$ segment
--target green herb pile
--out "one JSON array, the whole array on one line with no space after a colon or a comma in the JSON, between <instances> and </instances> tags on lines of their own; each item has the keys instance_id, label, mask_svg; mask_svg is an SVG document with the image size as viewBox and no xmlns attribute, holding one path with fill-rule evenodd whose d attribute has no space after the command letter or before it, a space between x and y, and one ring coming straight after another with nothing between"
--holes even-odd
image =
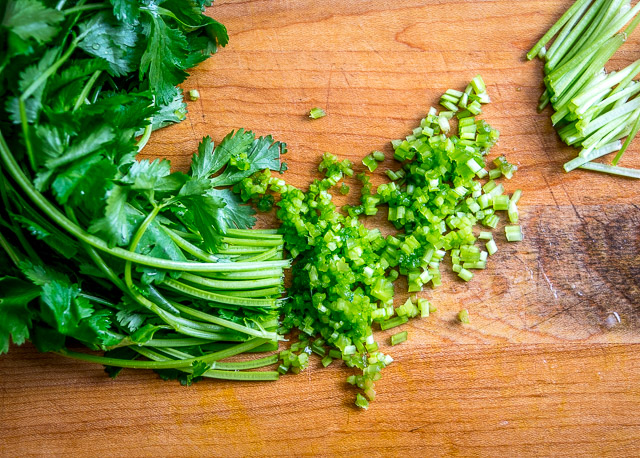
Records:
<instances>
[{"instance_id":1,"label":"green herb pile","mask_svg":"<svg viewBox=\"0 0 640 458\"><path fill-rule=\"evenodd\" d=\"M640 128L640 83L632 79L640 73L640 60L619 71L606 72L604 66L635 29L640 21L640 1L631 9L629 0L577 0L528 53L527 58L531 60L537 56L544 60L545 83L546 89L540 99L540 110L550 103L554 111L551 120L562 140L566 143L580 148L579 156L563 165L567 172L578 168L640 179L640 170L616 166ZM591 161L618 150L610 165ZM620 140L626 137L624 144ZM552 44L546 48L554 37Z\"/></svg>"},{"instance_id":2,"label":"green herb pile","mask_svg":"<svg viewBox=\"0 0 640 458\"><path fill-rule=\"evenodd\" d=\"M283 259L283 237L272 231L247 230L254 224L253 211L227 188L262 169L280 170L284 145L242 130L229 134L216 148L209 137L202 141L188 173L171 172L168 160L135 160L153 130L185 118L186 106L177 85L185 79L188 70L229 41L224 26L203 14L207 0L113 0L109 3L84 1L11 0L0 2L0 39L3 51L0 68L0 156L0 353L8 351L10 337L18 345L29 339L42 351L50 351L111 366L157 369L166 377L176 377L187 383L200 376L248 380L274 380L279 373L244 371L275 363L277 356L242 362L217 362L241 352L276 349L284 270L290 263ZM93 350L108 350L104 357L67 350L69 338Z\"/></svg>"},{"instance_id":3,"label":"green herb pile","mask_svg":"<svg viewBox=\"0 0 640 458\"><path fill-rule=\"evenodd\" d=\"M360 206L346 206L341 213L332 200L331 190L338 186L341 193L349 192L343 180L354 175L351 163L326 153L318 169L325 177L313 182L305 192L266 171L244 180L234 188L245 201L252 201L264 210L276 201L285 247L296 261L292 268L292 283L284 309L283 332L299 329L299 340L290 349L280 353L279 373L298 372L307 366L312 352L322 357L322 364L327 367L335 358L361 370L361 374L348 377L348 381L362 389L365 395L357 394L356 405L365 409L375 397L374 383L393 358L382 353L374 337L374 328L385 330L399 326L416 316L426 317L436 309L426 298L410 299L400 306L394 307L394 283L401 274L407 277L410 292L421 292L426 285L436 287L441 284L441 264L448 252L459 278L468 281L473 276L471 269L485 269L488 256L496 252L497 246L490 231L473 232L479 224L493 230L499 223L498 211L506 211L512 225L505 228L507 240L522 240L517 205L521 192L517 191L511 198L504 194L504 186L495 181L502 177L511 178L516 169L501 156L493 160L494 168L487 169L486 155L498 139L498 132L483 121L474 119L489 100L483 80L477 76L464 91L449 90L440 101L447 110L438 113L434 107L407 139L393 141L394 158L401 163L397 170L386 170L390 181L373 189L369 176L363 173L356 176L362 182ZM361 216L377 214L381 207L386 209L388 219L400 232L383 237L379 230L365 227ZM362 163L372 172L385 157L377 150L365 158ZM392 346L408 338L406 330L391 337ZM453 118L458 120L458 135L451 134ZM478 236L486 245L486 251L477 245Z\"/></svg>"}]
</instances>

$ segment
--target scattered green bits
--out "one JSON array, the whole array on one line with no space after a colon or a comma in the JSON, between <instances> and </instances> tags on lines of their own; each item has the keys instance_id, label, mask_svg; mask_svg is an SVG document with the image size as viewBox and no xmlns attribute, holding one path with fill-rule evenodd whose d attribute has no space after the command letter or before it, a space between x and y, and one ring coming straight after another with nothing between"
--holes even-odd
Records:
<instances>
[{"instance_id":1,"label":"scattered green bits","mask_svg":"<svg viewBox=\"0 0 640 458\"><path fill-rule=\"evenodd\" d=\"M189 91L189 98L191 101L195 101L199 100L200 96L199 90L193 89Z\"/></svg>"},{"instance_id":2,"label":"scattered green bits","mask_svg":"<svg viewBox=\"0 0 640 458\"><path fill-rule=\"evenodd\" d=\"M326 116L326 112L321 108L317 107L311 109L309 113L309 117L312 119L318 119L323 117Z\"/></svg>"},{"instance_id":3,"label":"scattered green bits","mask_svg":"<svg viewBox=\"0 0 640 458\"><path fill-rule=\"evenodd\" d=\"M518 242L523 240L523 235L520 226L505 226L505 234L508 242Z\"/></svg>"},{"instance_id":4,"label":"scattered green bits","mask_svg":"<svg viewBox=\"0 0 640 458\"><path fill-rule=\"evenodd\" d=\"M391 336L391 345L394 346L398 344L406 341L408 336L408 332L406 331L402 331L402 332L395 334Z\"/></svg>"},{"instance_id":5,"label":"scattered green bits","mask_svg":"<svg viewBox=\"0 0 640 458\"><path fill-rule=\"evenodd\" d=\"M365 410L367 410L369 406L369 402L362 394L358 393L356 397L355 405Z\"/></svg>"},{"instance_id":6,"label":"scattered green bits","mask_svg":"<svg viewBox=\"0 0 640 458\"><path fill-rule=\"evenodd\" d=\"M459 311L458 316L458 320L463 324L468 324L470 323L470 319L468 310L467 309L463 309Z\"/></svg>"}]
</instances>

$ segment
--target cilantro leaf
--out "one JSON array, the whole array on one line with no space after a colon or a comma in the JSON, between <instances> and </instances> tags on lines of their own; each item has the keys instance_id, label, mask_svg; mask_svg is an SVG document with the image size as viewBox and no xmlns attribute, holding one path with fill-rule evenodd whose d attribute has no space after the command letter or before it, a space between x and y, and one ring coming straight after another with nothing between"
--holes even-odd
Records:
<instances>
[{"instance_id":1,"label":"cilantro leaf","mask_svg":"<svg viewBox=\"0 0 640 458\"><path fill-rule=\"evenodd\" d=\"M131 341L139 345L143 345L153 338L154 334L158 331L164 328L164 326L160 326L149 324L147 324L142 327L136 330L130 337Z\"/></svg>"},{"instance_id":2,"label":"cilantro leaf","mask_svg":"<svg viewBox=\"0 0 640 458\"><path fill-rule=\"evenodd\" d=\"M79 287L66 279L63 281L55 280L45 283L42 287L41 297L43 305L41 315L46 322L60 333L68 335L74 332L77 328L81 319L91 316L93 310L87 300L78 297Z\"/></svg>"},{"instance_id":3,"label":"cilantro leaf","mask_svg":"<svg viewBox=\"0 0 640 458\"><path fill-rule=\"evenodd\" d=\"M29 329L31 326L31 317L28 307L29 303L40 295L40 289L36 286L14 277L0 277L0 354L8 352L9 346L9 339L11 338L15 344L20 345L29 337Z\"/></svg>"},{"instance_id":4,"label":"cilantro leaf","mask_svg":"<svg viewBox=\"0 0 640 458\"><path fill-rule=\"evenodd\" d=\"M10 0L6 3L6 7L1 25L5 27L22 40L26 40L33 39L40 43L46 42L52 39L57 33L59 29L56 25L64 19L64 14L57 10L45 7L42 3L36 0Z\"/></svg>"},{"instance_id":5,"label":"cilantro leaf","mask_svg":"<svg viewBox=\"0 0 640 458\"><path fill-rule=\"evenodd\" d=\"M167 16L175 19L179 26L184 30L188 31L196 29L201 29L205 33L191 33L186 36L188 44L188 52L185 58L185 68L190 68L207 59L211 54L215 53L220 46L224 47L228 42L229 39L226 27L214 19L202 14L202 4L193 0L164 0L162 3L162 9L159 11L161 15Z\"/></svg>"},{"instance_id":6,"label":"cilantro leaf","mask_svg":"<svg viewBox=\"0 0 640 458\"><path fill-rule=\"evenodd\" d=\"M188 44L184 35L180 30L171 28L158 15L151 15L151 21L144 24L143 33L148 37L147 45L140 63L140 79L148 74L150 88L156 94L159 101L164 104L169 103L173 98L173 88L187 77L185 61L189 51Z\"/></svg>"},{"instance_id":7,"label":"cilantro leaf","mask_svg":"<svg viewBox=\"0 0 640 458\"><path fill-rule=\"evenodd\" d=\"M127 297L125 297L123 301L117 305L119 310L116 314L116 320L121 327L132 333L139 329L148 318L152 316L149 312L138 304L134 302Z\"/></svg>"},{"instance_id":8,"label":"cilantro leaf","mask_svg":"<svg viewBox=\"0 0 640 458\"><path fill-rule=\"evenodd\" d=\"M129 185L133 190L142 191L149 191L155 189L156 184L163 178L170 174L170 162L164 159L160 160L158 159L151 161L144 159L133 163L127 174L120 180L121 183Z\"/></svg>"},{"instance_id":9,"label":"cilantro leaf","mask_svg":"<svg viewBox=\"0 0 640 458\"><path fill-rule=\"evenodd\" d=\"M140 15L140 6L137 0L109 0L113 6L113 12L116 18L121 21L130 24L134 24Z\"/></svg>"},{"instance_id":10,"label":"cilantro leaf","mask_svg":"<svg viewBox=\"0 0 640 458\"><path fill-rule=\"evenodd\" d=\"M47 51L37 63L26 68L20 75L18 82L18 87L21 92L26 91L33 82L48 68L54 63L59 49L53 48ZM43 106L41 101L45 87L41 85L34 91L32 95L25 100L25 108L27 120L31 123L35 122ZM21 122L18 97L9 97L6 103L6 109L12 122L19 125Z\"/></svg>"},{"instance_id":11,"label":"cilantro leaf","mask_svg":"<svg viewBox=\"0 0 640 458\"><path fill-rule=\"evenodd\" d=\"M110 75L121 76L134 70L140 56L136 49L139 39L138 35L139 29L130 24L119 22L110 14L105 12L95 14L87 21L79 25L80 33L89 32L78 46L88 53L102 59L108 63Z\"/></svg>"},{"instance_id":12,"label":"cilantro leaf","mask_svg":"<svg viewBox=\"0 0 640 458\"><path fill-rule=\"evenodd\" d=\"M154 131L174 123L178 123L186 119L187 113L187 106L184 100L182 90L174 86L172 98L168 103L157 103L158 109L160 110L153 115L152 124L152 131ZM136 135L141 135L143 131L139 131Z\"/></svg>"},{"instance_id":13,"label":"cilantro leaf","mask_svg":"<svg viewBox=\"0 0 640 458\"><path fill-rule=\"evenodd\" d=\"M191 172L192 176L199 178L207 178L221 170L229 161L232 156L246 153L255 138L253 132L240 129L236 132L230 132L222 141L214 151L214 143L210 137L204 137L198 148L198 153L194 155L192 159Z\"/></svg>"},{"instance_id":14,"label":"cilantro leaf","mask_svg":"<svg viewBox=\"0 0 640 458\"><path fill-rule=\"evenodd\" d=\"M20 269L27 278L37 286L41 286L52 281L64 282L68 282L68 277L61 273L49 267L41 265L37 265L27 261L20 264Z\"/></svg>"},{"instance_id":15,"label":"cilantro leaf","mask_svg":"<svg viewBox=\"0 0 640 458\"><path fill-rule=\"evenodd\" d=\"M71 198L76 205L85 204L97 206L101 206L108 180L114 177L116 170L115 166L109 161L100 155L91 156L73 164L61 173L56 176L51 186L58 202L64 206Z\"/></svg>"},{"instance_id":16,"label":"cilantro leaf","mask_svg":"<svg viewBox=\"0 0 640 458\"><path fill-rule=\"evenodd\" d=\"M107 144L115 138L115 134L111 126L103 124L95 128L84 136L80 138L76 137L71 145L65 150L63 155L53 158L49 158L44 161L46 168L53 169L83 158L102 149Z\"/></svg>"},{"instance_id":17,"label":"cilantro leaf","mask_svg":"<svg viewBox=\"0 0 640 458\"><path fill-rule=\"evenodd\" d=\"M88 230L92 233L99 235L111 246L117 245L121 246L128 245L132 235L132 230L129 225L127 220L127 216L130 212L127 205L127 201L128 191L125 187L116 185L107 191L106 206L104 216L91 224Z\"/></svg>"},{"instance_id":18,"label":"cilantro leaf","mask_svg":"<svg viewBox=\"0 0 640 458\"><path fill-rule=\"evenodd\" d=\"M240 168L229 164L221 174L213 178L212 183L215 186L227 186L232 185L247 177L252 175L256 172L266 169L277 171L281 169L280 156L287 146L280 142L275 142L271 136L256 138L246 154L246 160L241 162L249 166ZM236 157L241 153L238 151L232 154ZM223 146L222 144L217 148L219 149Z\"/></svg>"},{"instance_id":19,"label":"cilantro leaf","mask_svg":"<svg viewBox=\"0 0 640 458\"><path fill-rule=\"evenodd\" d=\"M209 192L210 194L222 200L225 204L224 211L222 212L223 218L227 227L234 227L242 229L252 228L255 223L256 219L253 215L255 214L255 210L249 205L244 205L240 197L227 188L228 189L215 189Z\"/></svg>"},{"instance_id":20,"label":"cilantro leaf","mask_svg":"<svg viewBox=\"0 0 640 458\"><path fill-rule=\"evenodd\" d=\"M214 252L220 243L221 235L226 232L226 227L223 209L225 208L225 203L221 198L217 197L204 195L205 196L192 196L181 201L191 215L195 226L202 236L206 248Z\"/></svg>"}]
</instances>

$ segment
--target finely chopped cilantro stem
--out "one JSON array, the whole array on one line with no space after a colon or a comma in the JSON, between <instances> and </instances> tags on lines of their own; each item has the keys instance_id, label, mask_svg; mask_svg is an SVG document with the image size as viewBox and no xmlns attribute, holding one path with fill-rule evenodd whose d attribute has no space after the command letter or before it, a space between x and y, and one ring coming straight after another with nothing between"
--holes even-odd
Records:
<instances>
[{"instance_id":1,"label":"finely chopped cilantro stem","mask_svg":"<svg viewBox=\"0 0 640 458\"><path fill-rule=\"evenodd\" d=\"M358 174L357 179L362 182L360 205L343 207L346 214L339 212L332 200L331 189L345 186L341 181L354 174L350 162L325 153L318 169L326 176L313 182L307 192L296 188L267 172L261 172L243 181L235 190L246 200L258 201L270 193L281 195L277 212L287 249L295 260L289 300L284 304L283 330L300 329L300 341L281 353L278 373L298 373L308 365L308 353L319 354L325 367L335 358L342 359L348 366L362 369L362 375L352 376L347 380L362 389L367 398L374 400L373 384L380 376L381 370L393 360L381 353L374 337L374 326L384 330L405 324L413 317L430 315L431 303L422 299L417 300L417 307L411 299L398 307L393 307L394 283L400 274L407 276L409 292L420 292L427 283L436 287L441 284L440 264L447 252L451 252L462 280L469 281L473 275L466 268L485 269L489 253L476 248L472 229L478 221L493 229L499 221L496 211L505 211L514 220L521 191L517 191L511 199L504 194L504 186L493 181L499 178L511 178L517 168L502 157L495 159L490 170L485 159L488 149L498 140L498 134L485 123L473 117L489 99L484 82L476 76L464 92L449 90L441 100L446 108L462 103L471 109L459 116L459 134L453 136L450 121L454 112L438 112L433 108L406 140L393 140L394 158L402 164L399 169L386 172L392 182L381 184L375 191L367 174ZM366 229L360 219L360 215L374 215L385 206L388 210L388 218L400 232L385 238L377 229ZM384 155L370 153L362 162L372 172ZM367 399L358 393L356 404L362 407L369 404ZM402 331L391 339L395 345L407 337ZM489 249L493 255L498 248L490 235ZM494 177L483 188L479 180L488 175Z\"/></svg>"}]
</instances>

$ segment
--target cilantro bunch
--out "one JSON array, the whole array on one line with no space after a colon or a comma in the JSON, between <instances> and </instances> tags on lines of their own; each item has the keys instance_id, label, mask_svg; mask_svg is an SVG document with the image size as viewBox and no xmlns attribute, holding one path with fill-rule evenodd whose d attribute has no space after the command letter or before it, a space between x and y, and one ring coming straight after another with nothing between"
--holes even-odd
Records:
<instances>
[{"instance_id":1,"label":"cilantro bunch","mask_svg":"<svg viewBox=\"0 0 640 458\"><path fill-rule=\"evenodd\" d=\"M277 372L244 372L276 362L273 357L240 363L218 361L244 351L277 348L277 331L283 270L290 265L282 256L283 237L270 231L253 231L253 211L226 188L262 169L281 170L280 155L286 151L285 145L243 130L230 134L216 147L209 137L202 141L188 173L171 172L168 160L135 160L153 130L184 119L187 109L178 85L188 76L186 70L209 57L229 40L224 26L203 14L207 0L114 0L110 2L30 0L0 0L0 189L0 353L8 351L10 338L19 345L29 338L42 351L51 351L115 367L151 368L189 384L196 376L252 380L277 378ZM68 350L73 341L94 350L108 350L103 357Z\"/></svg>"}]
</instances>

